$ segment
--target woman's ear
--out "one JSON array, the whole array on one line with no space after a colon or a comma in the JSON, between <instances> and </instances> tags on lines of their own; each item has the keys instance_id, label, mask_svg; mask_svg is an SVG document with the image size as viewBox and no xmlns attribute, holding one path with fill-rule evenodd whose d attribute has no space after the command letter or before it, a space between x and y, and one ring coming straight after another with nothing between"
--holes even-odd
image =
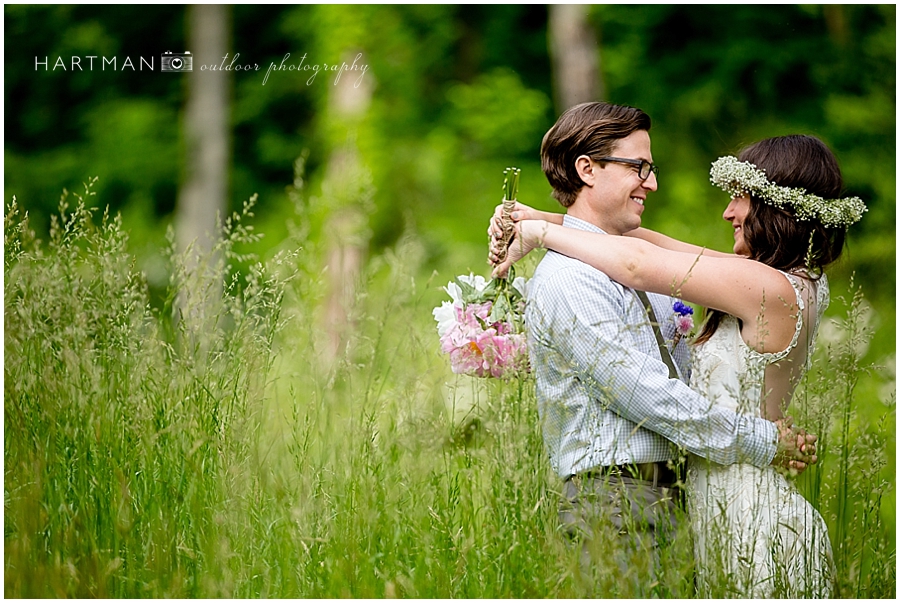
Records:
<instances>
[{"instance_id":1,"label":"woman's ear","mask_svg":"<svg viewBox=\"0 0 900 603\"><path fill-rule=\"evenodd\" d=\"M586 155L581 155L576 158L575 163L576 172L585 185L591 187L594 185L595 178L594 173L595 166L592 160Z\"/></svg>"}]
</instances>

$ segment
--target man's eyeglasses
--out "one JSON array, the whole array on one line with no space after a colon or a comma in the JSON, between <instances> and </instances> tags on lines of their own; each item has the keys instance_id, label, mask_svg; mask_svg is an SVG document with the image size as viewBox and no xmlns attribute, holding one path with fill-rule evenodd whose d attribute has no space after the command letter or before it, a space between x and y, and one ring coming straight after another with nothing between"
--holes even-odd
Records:
<instances>
[{"instance_id":1,"label":"man's eyeglasses","mask_svg":"<svg viewBox=\"0 0 900 603\"><path fill-rule=\"evenodd\" d=\"M651 172L658 176L658 166L644 160L614 157L602 157L595 159L595 161L602 162L613 162L631 165L638 167L638 175L641 180L646 180L649 176Z\"/></svg>"}]
</instances>

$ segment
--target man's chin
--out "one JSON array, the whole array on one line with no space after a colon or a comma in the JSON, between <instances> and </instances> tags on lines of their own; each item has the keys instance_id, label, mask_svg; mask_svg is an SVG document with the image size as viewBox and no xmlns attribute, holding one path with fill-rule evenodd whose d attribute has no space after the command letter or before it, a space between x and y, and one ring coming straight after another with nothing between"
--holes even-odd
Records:
<instances>
[{"instance_id":1,"label":"man's chin","mask_svg":"<svg viewBox=\"0 0 900 603\"><path fill-rule=\"evenodd\" d=\"M623 230L622 234L636 230L641 227L642 221L640 215L637 215L635 220L628 224L624 230Z\"/></svg>"}]
</instances>

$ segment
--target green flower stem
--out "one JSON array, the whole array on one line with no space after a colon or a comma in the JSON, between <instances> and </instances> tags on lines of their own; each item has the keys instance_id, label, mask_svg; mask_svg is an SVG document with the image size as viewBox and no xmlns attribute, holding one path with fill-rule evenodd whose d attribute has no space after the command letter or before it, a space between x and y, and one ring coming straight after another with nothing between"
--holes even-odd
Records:
<instances>
[{"instance_id":1,"label":"green flower stem","mask_svg":"<svg viewBox=\"0 0 900 603\"><path fill-rule=\"evenodd\" d=\"M503 182L504 195L501 214L502 238L503 245L500 260L505 259L506 251L512 240L514 230L511 215L516 203L519 178L521 170L515 167L509 167L504 170L504 184Z\"/></svg>"}]
</instances>

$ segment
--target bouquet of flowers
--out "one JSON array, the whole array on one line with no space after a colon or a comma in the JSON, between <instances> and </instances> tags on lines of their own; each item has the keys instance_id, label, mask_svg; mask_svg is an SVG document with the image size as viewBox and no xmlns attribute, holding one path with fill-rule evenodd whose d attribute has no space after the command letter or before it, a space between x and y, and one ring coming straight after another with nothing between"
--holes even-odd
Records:
<instances>
[{"instance_id":1,"label":"bouquet of flowers","mask_svg":"<svg viewBox=\"0 0 900 603\"><path fill-rule=\"evenodd\" d=\"M442 352L449 354L453 373L484 377L507 377L528 370L528 363L523 318L525 302L525 278L515 278L512 267L506 278L487 280L479 275L461 275L444 288L451 298L432 310L436 321ZM515 168L506 168L504 206L512 207L515 202L519 170Z\"/></svg>"},{"instance_id":2,"label":"bouquet of flowers","mask_svg":"<svg viewBox=\"0 0 900 603\"><path fill-rule=\"evenodd\" d=\"M452 301L445 301L433 311L439 335L442 352L449 354L453 373L482 377L505 377L527 369L527 353L522 321L525 279L518 277L510 283L502 279L485 280L481 275L460 275L445 288Z\"/></svg>"}]
</instances>

